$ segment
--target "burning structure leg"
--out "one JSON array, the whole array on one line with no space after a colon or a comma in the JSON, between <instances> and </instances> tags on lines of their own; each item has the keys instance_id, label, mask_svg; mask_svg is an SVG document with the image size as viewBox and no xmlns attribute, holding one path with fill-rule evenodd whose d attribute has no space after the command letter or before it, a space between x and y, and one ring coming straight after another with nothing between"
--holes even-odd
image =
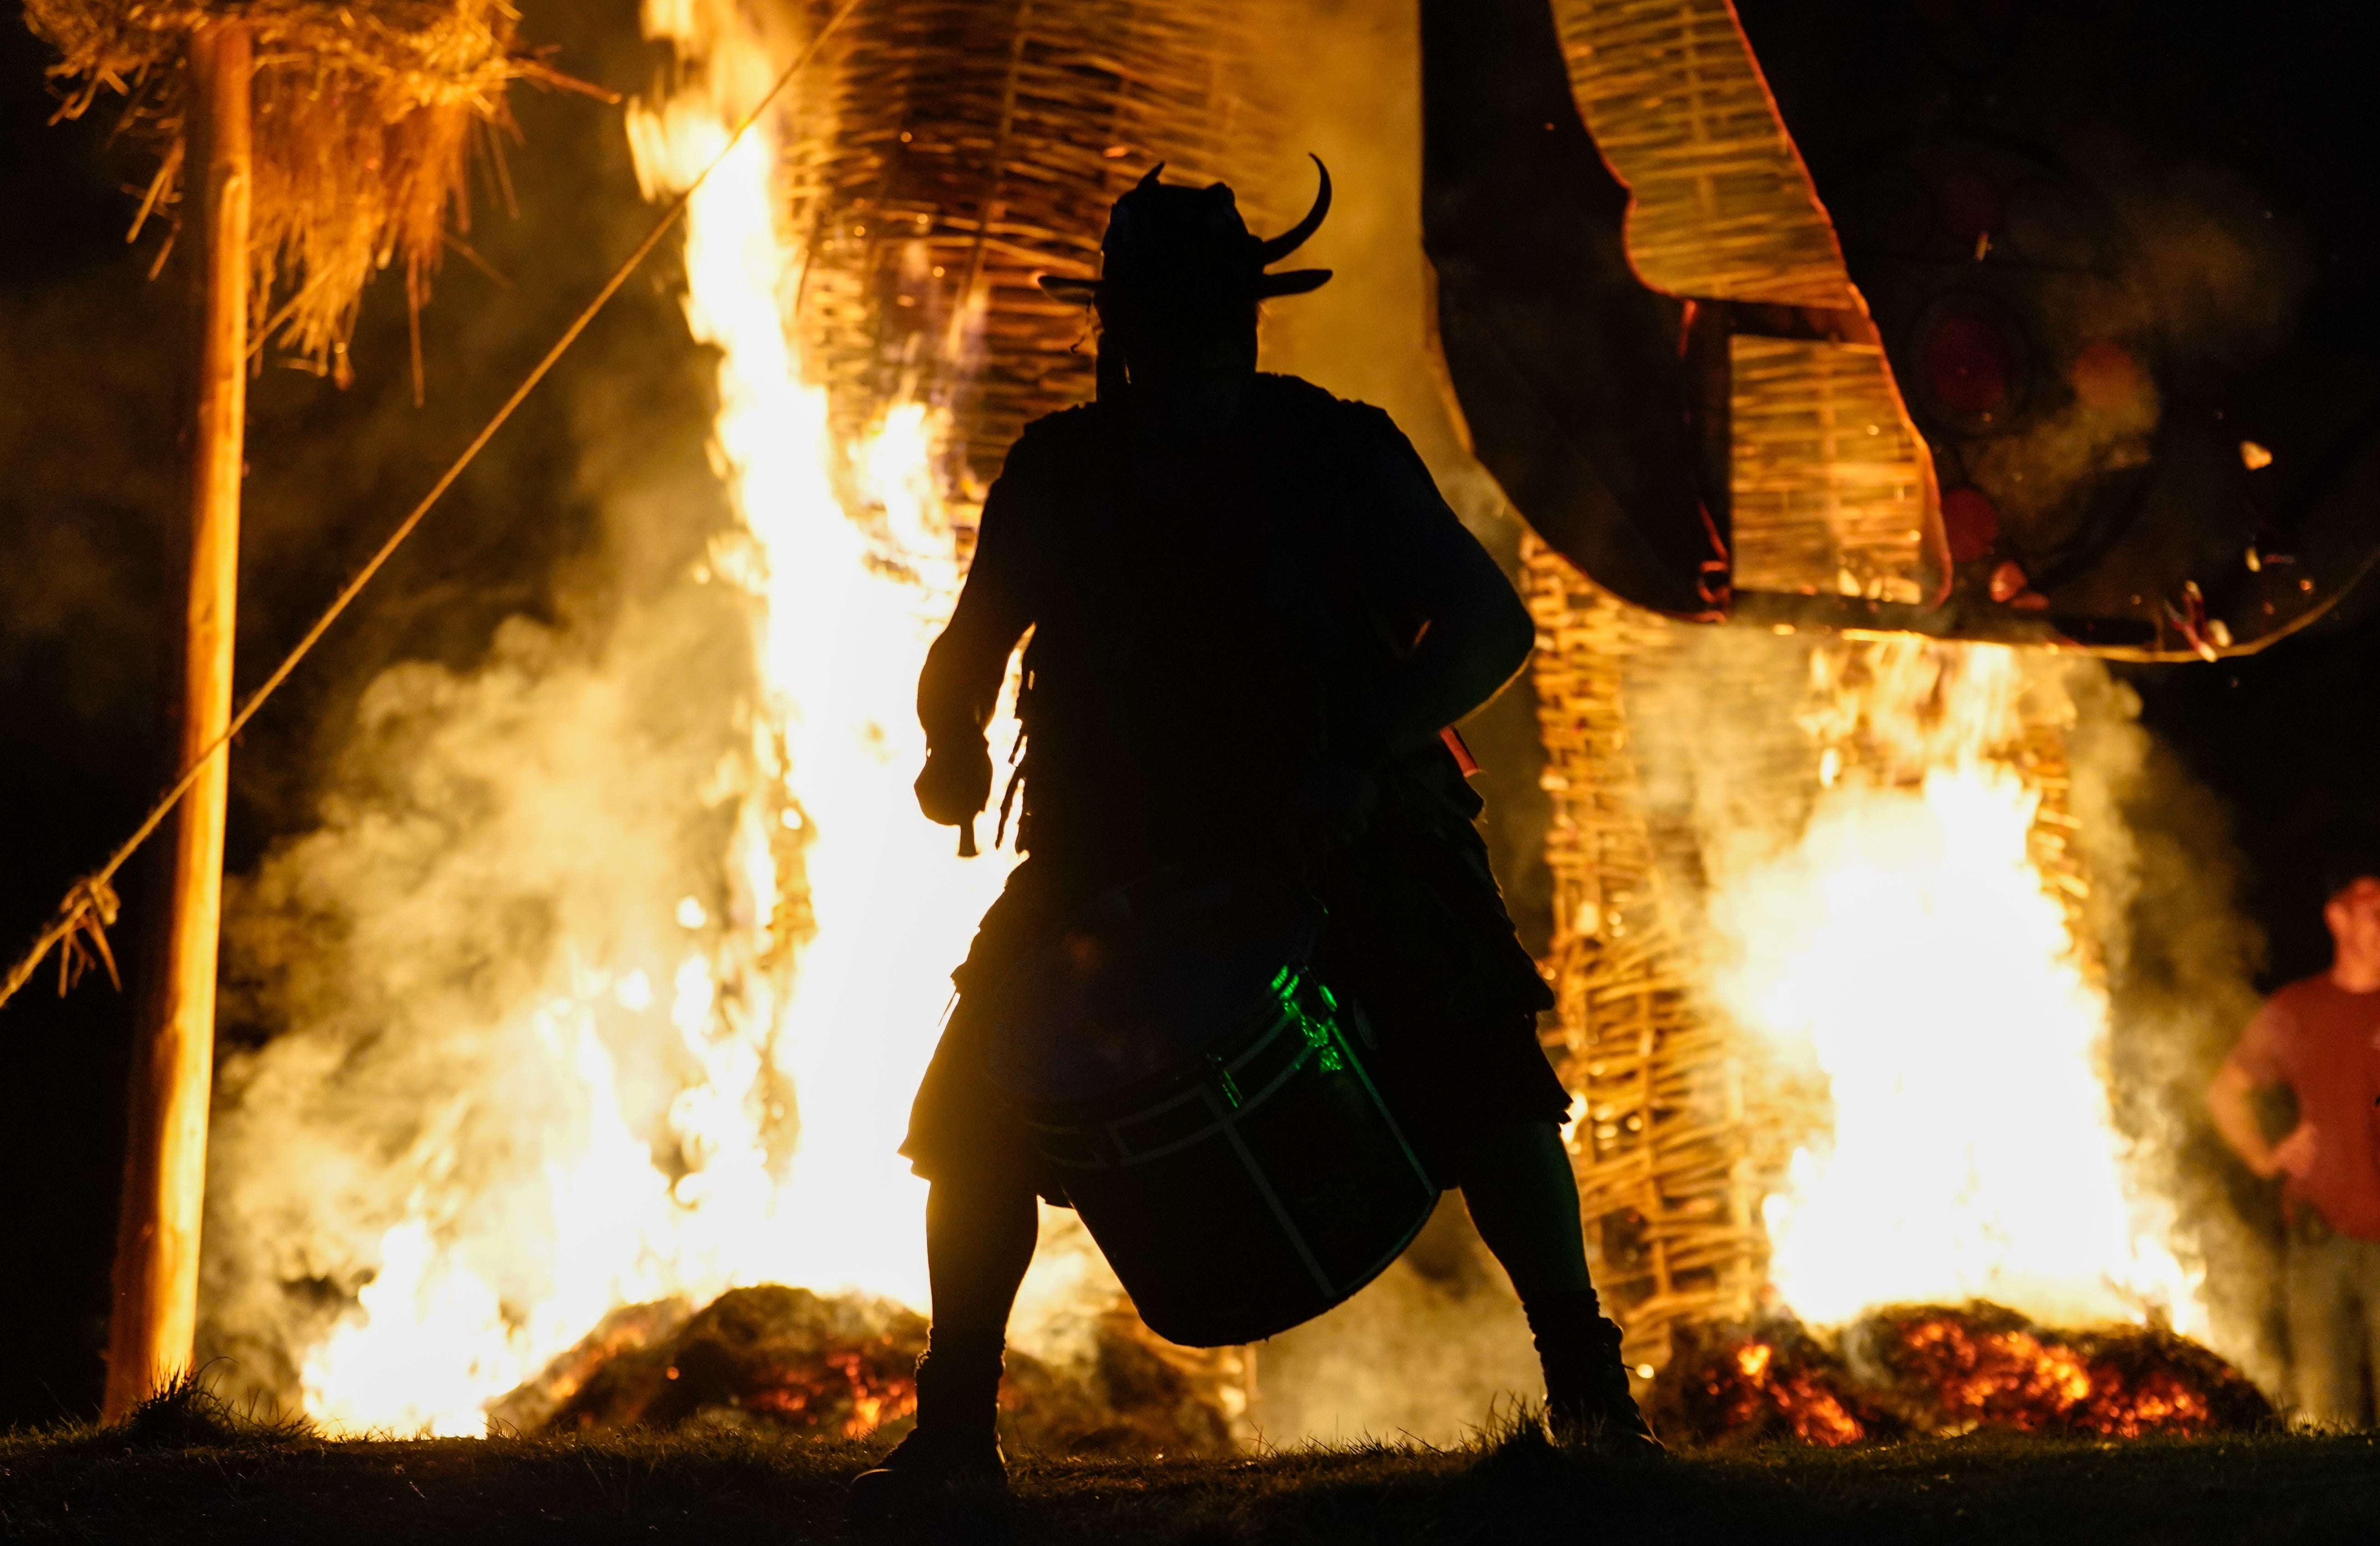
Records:
<instances>
[{"instance_id":1,"label":"burning structure leg","mask_svg":"<svg viewBox=\"0 0 2380 1546\"><path fill-rule=\"evenodd\" d=\"M1504 1267L1523 1302L1545 1373L1548 1418L1557 1433L1632 1448L1653 1446L1652 1437L1633 1402L1621 1352L1621 1330L1603 1314L1585 1263L1577 1186L1560 1132L1551 1123L1527 1122L1488 1130L1471 1141L1462 1158L1458 1175L1467 1208L1483 1240Z\"/></svg>"},{"instance_id":2,"label":"burning structure leg","mask_svg":"<svg viewBox=\"0 0 2380 1546\"><path fill-rule=\"evenodd\" d=\"M854 1480L851 1509L864 1518L880 1518L917 1491L957 1482L1005 1484L1005 1468L996 1435L997 1404L1007 1321L1038 1241L1037 1197L1029 1182L1006 1174L979 1174L935 1180L929 1189L926 1221L932 1320L929 1346L918 1365L917 1427L879 1467Z\"/></svg>"}]
</instances>

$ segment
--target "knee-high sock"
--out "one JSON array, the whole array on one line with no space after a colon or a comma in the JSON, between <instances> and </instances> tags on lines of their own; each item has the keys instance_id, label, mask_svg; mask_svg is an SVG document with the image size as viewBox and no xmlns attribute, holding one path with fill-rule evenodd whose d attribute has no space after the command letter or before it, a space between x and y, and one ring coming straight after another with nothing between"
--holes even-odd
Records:
<instances>
[{"instance_id":1,"label":"knee-high sock","mask_svg":"<svg viewBox=\"0 0 2380 1546\"><path fill-rule=\"evenodd\" d=\"M995 1421L1006 1323L1038 1239L1038 1210L1031 1187L1002 1178L934 1182L929 1190L927 1211L928 1260L933 1314L929 1348L917 1370L918 1426L954 1435L990 1430Z\"/></svg>"},{"instance_id":2,"label":"knee-high sock","mask_svg":"<svg viewBox=\"0 0 2380 1546\"><path fill-rule=\"evenodd\" d=\"M1603 1415L1633 1418L1618 1326L1603 1316L1586 1268L1578 1194L1570 1162L1554 1124L1531 1122L1483 1134L1471 1145L1459 1172L1467 1207L1482 1238L1504 1267L1521 1298L1546 1377L1548 1406L1559 1421Z\"/></svg>"},{"instance_id":3,"label":"knee-high sock","mask_svg":"<svg viewBox=\"0 0 2380 1546\"><path fill-rule=\"evenodd\" d=\"M1457 1178L1477 1233L1506 1271L1524 1306L1545 1298L1592 1290L1585 1261L1579 1198L1569 1158L1555 1125L1528 1121L1478 1134L1459 1159Z\"/></svg>"}]
</instances>

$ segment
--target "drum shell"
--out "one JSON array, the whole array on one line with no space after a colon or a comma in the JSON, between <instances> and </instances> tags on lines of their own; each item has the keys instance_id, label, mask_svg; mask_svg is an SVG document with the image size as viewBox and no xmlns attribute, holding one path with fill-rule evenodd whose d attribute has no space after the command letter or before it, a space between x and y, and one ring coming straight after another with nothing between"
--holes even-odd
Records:
<instances>
[{"instance_id":1,"label":"drum shell","mask_svg":"<svg viewBox=\"0 0 2380 1546\"><path fill-rule=\"evenodd\" d=\"M1318 980L1285 968L1238 1049L1117 1096L1067 1105L1015 1102L1043 1157L1062 1173L1068 1195L1148 1324L1168 1339L1189 1345L1228 1345L1272 1336L1343 1301L1396 1260L1431 1215L1439 1192L1394 1121L1347 1033L1349 1016Z\"/></svg>"}]
</instances>

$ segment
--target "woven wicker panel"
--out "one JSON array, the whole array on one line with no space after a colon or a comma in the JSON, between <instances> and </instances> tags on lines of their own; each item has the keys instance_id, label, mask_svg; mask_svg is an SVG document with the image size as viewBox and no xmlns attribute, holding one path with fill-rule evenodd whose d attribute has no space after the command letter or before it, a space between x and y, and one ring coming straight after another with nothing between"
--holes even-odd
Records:
<instances>
[{"instance_id":1,"label":"woven wicker panel","mask_svg":"<svg viewBox=\"0 0 2380 1546\"><path fill-rule=\"evenodd\" d=\"M1159 160L1170 181L1207 181L1262 164L1267 120L1245 86L1248 0L900 0L861 8L837 37L828 87L803 118L808 132L792 152L797 221L811 252L798 309L808 360L828 387L834 428L847 441L899 401L926 401L953 415L945 481L955 499L979 499L1025 422L1092 395L1093 358L1087 309L1049 298L1034 283L1038 274L1095 274L1109 204Z\"/></svg>"},{"instance_id":2,"label":"woven wicker panel","mask_svg":"<svg viewBox=\"0 0 2380 1546\"><path fill-rule=\"evenodd\" d=\"M1856 305L1832 229L1785 130L1728 0L1554 0L1553 9L1576 101L1598 148L1634 195L1626 227L1630 255L1647 284L1677 294L1834 308Z\"/></svg>"},{"instance_id":3,"label":"woven wicker panel","mask_svg":"<svg viewBox=\"0 0 2380 1546\"><path fill-rule=\"evenodd\" d=\"M1556 21L1581 116L1614 172L1632 190L1625 237L1631 261L1647 285L1681 296L1865 310L1849 278L1831 224L1776 108L1729 0L1553 0ZM1853 594L1906 603L1924 599L1927 530L1938 525L1923 444L1904 408L1880 349L1738 338L1734 344L1737 465L1733 480L1734 585L1743 589ZM1855 447L1833 437L1838 421L1882 426L1873 444Z\"/></svg>"},{"instance_id":4,"label":"woven wicker panel","mask_svg":"<svg viewBox=\"0 0 2380 1546\"><path fill-rule=\"evenodd\" d=\"M1784 850L1803 831L1826 773L1900 780L1913 776L1904 745L1882 737L1860 711L1862 688L1876 670L1908 664L1906 636L1772 632L1676 623L1620 603L1533 537L1524 546L1524 594L1539 631L1534 671L1553 810L1546 849L1554 884L1554 935L1545 968L1557 992L1559 1028L1547 1038L1564 1080L1584 1102L1572 1144L1599 1289L1626 1331L1631 1362L1665 1364L1679 1325L1743 1321L1760 1305L1767 1260L1759 1204L1780 1185L1792 1150L1822 1135L1831 1116L1822 1079L1793 1069L1719 1009L1705 988L1718 946L1705 919L1710 876ZM1983 753L2015 769L2038 798L2028 847L2046 888L2060 900L2087 971L2098 957L2082 913L2089 883L2072 842L2065 740L2072 712L2050 656L2022 660L2025 691L2008 725ZM1931 645L1938 651L1993 648Z\"/></svg>"},{"instance_id":5,"label":"woven wicker panel","mask_svg":"<svg viewBox=\"0 0 2380 1546\"><path fill-rule=\"evenodd\" d=\"M1553 809L1546 849L1554 884L1555 931L1546 967L1557 991L1560 1029L1550 1043L1563 1078L1585 1103L1572 1143L1600 1291L1627 1333L1630 1361L1666 1364L1675 1324L1746 1319L1765 1281L1766 1244L1757 1210L1791 1148L1774 1102L1761 1100L1742 1034L1715 1012L1703 994L1698 861L1689 838L1658 829L1647 810L1630 718L1632 678L1660 668L1679 650L1684 627L1626 606L1593 586L1559 554L1531 538L1524 552L1524 591L1540 635L1534 670Z\"/></svg>"},{"instance_id":6,"label":"woven wicker panel","mask_svg":"<svg viewBox=\"0 0 2380 1546\"><path fill-rule=\"evenodd\" d=\"M1828 591L1914 604L1924 598L1922 551L1925 487L1918 459L1925 452L1903 416L1876 347L1737 335L1731 339L1731 435L1734 584L1767 590Z\"/></svg>"}]
</instances>

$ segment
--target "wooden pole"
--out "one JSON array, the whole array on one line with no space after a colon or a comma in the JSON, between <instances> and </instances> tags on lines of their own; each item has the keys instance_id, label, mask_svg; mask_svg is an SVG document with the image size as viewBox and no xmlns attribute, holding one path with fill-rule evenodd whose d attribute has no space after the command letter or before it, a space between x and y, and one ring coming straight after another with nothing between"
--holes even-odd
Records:
<instances>
[{"instance_id":1,"label":"wooden pole","mask_svg":"<svg viewBox=\"0 0 2380 1546\"><path fill-rule=\"evenodd\" d=\"M211 1086L227 783L227 749L201 771L175 816L171 892L160 980L148 1000L133 1065L103 1417L116 1421L192 1363ZM200 377L194 432L190 553L178 763L186 768L223 734L230 716L244 425L250 201L251 37L243 21L214 21L194 31L188 46L190 164L198 170L198 204L186 229L200 239Z\"/></svg>"}]
</instances>

